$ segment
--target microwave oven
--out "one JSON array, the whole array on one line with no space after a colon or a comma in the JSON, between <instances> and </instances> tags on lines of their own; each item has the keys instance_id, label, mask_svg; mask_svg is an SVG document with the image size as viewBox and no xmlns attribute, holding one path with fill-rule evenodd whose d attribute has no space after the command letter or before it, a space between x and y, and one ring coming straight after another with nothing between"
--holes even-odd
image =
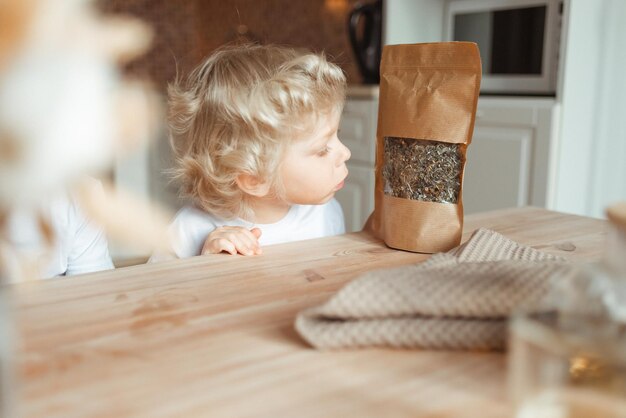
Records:
<instances>
[{"instance_id":1,"label":"microwave oven","mask_svg":"<svg viewBox=\"0 0 626 418\"><path fill-rule=\"evenodd\" d=\"M563 0L447 0L444 27L446 41L470 41L478 44L482 63L481 93L486 94L515 95L555 95L556 91L563 8Z\"/></svg>"}]
</instances>

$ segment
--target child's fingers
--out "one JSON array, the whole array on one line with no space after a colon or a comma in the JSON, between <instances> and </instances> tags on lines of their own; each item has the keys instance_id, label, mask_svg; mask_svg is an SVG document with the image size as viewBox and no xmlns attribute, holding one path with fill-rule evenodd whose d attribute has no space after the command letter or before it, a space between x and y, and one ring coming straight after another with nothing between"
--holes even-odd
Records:
<instances>
[{"instance_id":1,"label":"child's fingers","mask_svg":"<svg viewBox=\"0 0 626 418\"><path fill-rule=\"evenodd\" d=\"M244 255L254 255L258 244L255 239L250 237L249 231L245 230L234 232L228 234L227 237L230 242L234 244L238 252ZM245 233L248 232L248 234Z\"/></svg>"},{"instance_id":2,"label":"child's fingers","mask_svg":"<svg viewBox=\"0 0 626 418\"><path fill-rule=\"evenodd\" d=\"M223 238L218 238L206 242L202 251L202 255L209 254L217 254L223 251L225 251L233 255L237 255L237 249L235 245L227 239Z\"/></svg>"},{"instance_id":3,"label":"child's fingers","mask_svg":"<svg viewBox=\"0 0 626 418\"><path fill-rule=\"evenodd\" d=\"M238 251L237 250L236 245L234 244L230 241L226 239L223 238L218 240L218 245L219 249L218 253L224 251L225 251L232 255L236 255Z\"/></svg>"},{"instance_id":4,"label":"child's fingers","mask_svg":"<svg viewBox=\"0 0 626 418\"><path fill-rule=\"evenodd\" d=\"M245 228L241 228L238 232L243 236L245 237L246 242L250 245L254 247L258 246L258 237L260 236L260 231L258 228L254 228L251 230L249 230Z\"/></svg>"},{"instance_id":5,"label":"child's fingers","mask_svg":"<svg viewBox=\"0 0 626 418\"><path fill-rule=\"evenodd\" d=\"M256 245L255 250L254 249L256 255L258 255L262 254L262 249L258 241L259 238L261 237L262 233L261 229L255 227L250 230L250 233L254 236Z\"/></svg>"},{"instance_id":6,"label":"child's fingers","mask_svg":"<svg viewBox=\"0 0 626 418\"><path fill-rule=\"evenodd\" d=\"M202 253L217 253L226 251L234 255L238 253L245 255L250 255L261 254L258 238L261 234L260 229L254 228L251 230L241 227L234 227L225 226L216 229L210 234L205 245L208 250L203 249Z\"/></svg>"},{"instance_id":7,"label":"child's fingers","mask_svg":"<svg viewBox=\"0 0 626 418\"><path fill-rule=\"evenodd\" d=\"M259 244L256 238L252 239L246 235L241 235L238 237L241 241L241 245L237 247L240 253L244 255L255 255L259 248Z\"/></svg>"},{"instance_id":8,"label":"child's fingers","mask_svg":"<svg viewBox=\"0 0 626 418\"><path fill-rule=\"evenodd\" d=\"M237 238L241 241L248 251L243 254L247 255L260 254L260 246L258 240L258 236L260 236L260 231L257 227L252 229L253 230L248 230L244 228L237 231Z\"/></svg>"}]
</instances>

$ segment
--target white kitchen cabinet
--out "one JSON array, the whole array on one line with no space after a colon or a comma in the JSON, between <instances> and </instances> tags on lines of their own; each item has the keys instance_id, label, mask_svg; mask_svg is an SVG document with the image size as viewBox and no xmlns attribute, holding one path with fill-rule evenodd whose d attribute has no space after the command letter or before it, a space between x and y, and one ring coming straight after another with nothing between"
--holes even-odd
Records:
<instances>
[{"instance_id":1,"label":"white kitchen cabinet","mask_svg":"<svg viewBox=\"0 0 626 418\"><path fill-rule=\"evenodd\" d=\"M468 149L463 196L465 213L479 212L499 208L522 206L528 202L531 159L530 152L533 140L533 128L501 127L484 126L475 129L473 142Z\"/></svg>"},{"instance_id":2,"label":"white kitchen cabinet","mask_svg":"<svg viewBox=\"0 0 626 418\"><path fill-rule=\"evenodd\" d=\"M344 188L337 193L336 197L343 209L346 223L346 230L349 232L361 230L367 218L374 208L374 176L378 103L378 86L349 86L348 95L341 120L339 136L341 140L351 151L351 158L347 163L349 175Z\"/></svg>"},{"instance_id":3,"label":"white kitchen cabinet","mask_svg":"<svg viewBox=\"0 0 626 418\"><path fill-rule=\"evenodd\" d=\"M472 213L502 208L529 205L549 208L553 195L556 166L556 125L557 105L553 98L508 98L480 96L472 142L468 148L463 189L464 213Z\"/></svg>"}]
</instances>

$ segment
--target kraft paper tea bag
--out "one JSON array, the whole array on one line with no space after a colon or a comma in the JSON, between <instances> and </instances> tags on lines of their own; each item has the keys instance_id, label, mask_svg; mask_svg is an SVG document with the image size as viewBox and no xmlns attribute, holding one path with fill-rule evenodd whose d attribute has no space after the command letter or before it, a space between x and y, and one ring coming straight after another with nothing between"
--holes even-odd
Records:
<instances>
[{"instance_id":1,"label":"kraft paper tea bag","mask_svg":"<svg viewBox=\"0 0 626 418\"><path fill-rule=\"evenodd\" d=\"M374 233L390 247L409 251L429 253L446 251L460 244L463 225L462 187L467 147L471 141L481 77L481 64L477 44L465 42L434 43L385 46L382 55L377 137L375 207L371 225Z\"/></svg>"}]
</instances>

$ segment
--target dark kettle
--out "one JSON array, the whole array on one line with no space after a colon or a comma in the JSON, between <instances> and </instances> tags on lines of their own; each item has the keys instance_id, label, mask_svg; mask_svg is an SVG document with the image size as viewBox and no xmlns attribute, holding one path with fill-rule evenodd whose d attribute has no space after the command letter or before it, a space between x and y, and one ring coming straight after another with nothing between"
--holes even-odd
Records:
<instances>
[{"instance_id":1,"label":"dark kettle","mask_svg":"<svg viewBox=\"0 0 626 418\"><path fill-rule=\"evenodd\" d=\"M348 29L351 45L355 55L359 69L363 77L363 82L367 84L378 84L380 80L380 66L382 43L382 0L378 0L371 3L363 4L357 4L350 14L348 22ZM362 31L358 31L361 24Z\"/></svg>"}]
</instances>

